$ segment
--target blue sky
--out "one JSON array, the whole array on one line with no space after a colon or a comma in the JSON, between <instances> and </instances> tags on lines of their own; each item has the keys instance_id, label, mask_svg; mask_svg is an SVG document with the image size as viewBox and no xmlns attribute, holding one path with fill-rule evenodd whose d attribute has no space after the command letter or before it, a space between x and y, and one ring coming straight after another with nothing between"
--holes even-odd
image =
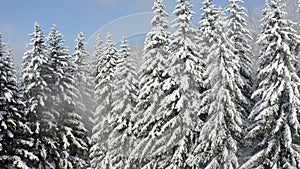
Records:
<instances>
[{"instance_id":1,"label":"blue sky","mask_svg":"<svg viewBox=\"0 0 300 169\"><path fill-rule=\"evenodd\" d=\"M139 15L139 14L152 11L153 0L1 0L0 21L0 32L3 34L5 41L12 43L13 50L15 59L18 65L25 50L25 47L29 40L28 34L33 33L33 26L34 22L39 21L46 35L47 35L52 25L56 24L59 31L64 34L66 42L65 44L70 47L71 52L74 45L74 41L79 31L83 31L87 40L96 32L102 28L104 30L100 33L109 29L114 29L116 30L111 32L118 32L125 34L131 31L136 27L142 27L141 29L145 30L150 29L150 23L151 13L144 15ZM250 10L260 8L263 6L264 0L245 0L245 6ZM191 2L194 6L194 10L196 13L194 22L197 23L200 14L199 9L201 6L201 0L191 0ZM165 0L165 4L169 13L172 11L176 3L175 0ZM128 18L124 25L112 25L120 20L119 18ZM227 0L215 0L215 4L224 6L227 2ZM122 35L116 35L115 41L116 40ZM132 18L131 16L139 16ZM129 15L130 17L124 17Z\"/></svg>"}]
</instances>

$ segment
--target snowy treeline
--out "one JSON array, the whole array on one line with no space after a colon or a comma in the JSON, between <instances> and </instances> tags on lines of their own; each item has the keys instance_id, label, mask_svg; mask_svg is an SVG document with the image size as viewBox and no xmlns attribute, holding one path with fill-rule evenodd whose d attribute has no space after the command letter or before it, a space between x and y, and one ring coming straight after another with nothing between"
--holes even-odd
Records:
<instances>
[{"instance_id":1,"label":"snowy treeline","mask_svg":"<svg viewBox=\"0 0 300 169\"><path fill-rule=\"evenodd\" d=\"M12 59L13 54L10 45L5 42L0 33L0 168L9 169L87 169L250 169L254 168L267 169L300 169L300 90L299 66L300 36L299 23L292 21L286 12L296 14L297 8L285 8L285 3L280 0L266 0L259 34L254 36L252 28L248 24L247 11L243 5L243 0L229 0L229 5L223 9L217 7L212 0L204 0L201 10L201 18L197 28L191 24L194 14L189 0L178 0L173 13L175 17L170 23L167 19L168 14L162 0L154 0L152 27L145 40L140 71L136 72L131 49L124 36L119 49L115 45L109 33L104 41L100 34L96 40L94 54L87 53L84 35L81 31L75 41L74 53L70 54L69 49L64 44L63 36L54 25L47 37L37 22L24 55L21 71L21 78L17 79L16 71ZM168 32L169 27L175 28L175 33Z\"/></svg>"}]
</instances>

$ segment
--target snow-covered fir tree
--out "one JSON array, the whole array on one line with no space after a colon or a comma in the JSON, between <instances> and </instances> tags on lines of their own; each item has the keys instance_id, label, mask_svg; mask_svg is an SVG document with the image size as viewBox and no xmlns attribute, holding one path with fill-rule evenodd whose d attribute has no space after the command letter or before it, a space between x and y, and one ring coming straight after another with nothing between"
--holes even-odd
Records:
<instances>
[{"instance_id":1,"label":"snow-covered fir tree","mask_svg":"<svg viewBox=\"0 0 300 169\"><path fill-rule=\"evenodd\" d=\"M235 169L239 167L238 158L238 144L242 137L242 117L241 104L246 102L246 99L242 93L243 83L240 73L239 57L235 53L235 47L231 40L228 37L228 27L226 26L225 15L220 14L219 19L216 20L215 27L216 30L215 41L209 51L207 58L207 65L206 73L207 77L206 82L209 89L203 93L203 97L200 103L200 113L203 114L207 113L207 117L197 140L197 143L189 159L189 163L192 167L209 169L214 168L220 168Z\"/></svg>"},{"instance_id":2,"label":"snow-covered fir tree","mask_svg":"<svg viewBox=\"0 0 300 169\"><path fill-rule=\"evenodd\" d=\"M169 34L166 30L168 29L168 22L166 18L168 14L166 13L164 4L162 0L155 0L153 8L154 12L152 20L152 27L151 31L147 34L146 39L144 45L144 54L143 52L144 62L142 66L140 74L139 91L136 108L137 114L135 118L134 134L139 138L138 144L132 153L132 160L144 161L148 154L142 154L144 146L148 141L149 137L154 134L153 127L157 122L155 118L158 112L157 111L159 107L162 100L163 93L162 86L164 80L168 77L165 71L167 67L167 62L169 39Z\"/></svg>"},{"instance_id":3,"label":"snow-covered fir tree","mask_svg":"<svg viewBox=\"0 0 300 169\"><path fill-rule=\"evenodd\" d=\"M190 151L190 149L194 141L193 139L198 131L200 130L202 122L198 115L199 110L200 94L203 90L203 74L204 64L196 43L198 41L196 29L190 24L193 17L192 6L188 0L177 0L178 3L175 8L174 13L176 17L173 21L173 27L177 29L171 36L170 53L169 57L167 61L168 65L167 73L169 76L164 82L162 86L165 94L160 106L155 115L156 122L151 129L151 136L144 145L143 152L148 152L150 156L155 157L144 167L153 168L187 168L188 166L186 160Z\"/></svg>"},{"instance_id":4,"label":"snow-covered fir tree","mask_svg":"<svg viewBox=\"0 0 300 169\"><path fill-rule=\"evenodd\" d=\"M102 94L101 96L100 90L102 90L102 88L96 87L96 83L98 85L101 80L101 78L97 78L97 75L100 74L102 67L102 61L104 57L104 42L103 42L101 34L98 34L97 39L96 37L95 45L94 47L95 51L93 55L93 62L92 64L94 68L93 69L94 83L95 87L94 92L94 97L96 104L96 106L101 104L101 100ZM99 126L101 123L101 112L94 111L93 118L93 120L94 126L92 130L91 145L90 153L91 165L92 168L97 168L97 158L101 156L101 152L99 147L97 146L101 146L99 142L100 138L99 132L100 128L98 125L96 128L96 122Z\"/></svg>"},{"instance_id":5,"label":"snow-covered fir tree","mask_svg":"<svg viewBox=\"0 0 300 169\"><path fill-rule=\"evenodd\" d=\"M212 38L215 33L215 23L218 16L218 12L217 9L213 3L213 0L204 0L203 2L203 6L201 9L202 12L199 24L200 24L199 31L199 35L201 38L199 42L197 43L201 43L199 45L203 46L203 49L201 49L201 53L206 57L208 51L212 45L213 41L214 41Z\"/></svg>"},{"instance_id":6,"label":"snow-covered fir tree","mask_svg":"<svg viewBox=\"0 0 300 169\"><path fill-rule=\"evenodd\" d=\"M249 117L254 122L248 135L252 140L259 139L260 143L256 149L254 149L254 153L246 163L240 167L243 169L254 168L260 168L264 169L271 168L275 169L284 168L296 169L300 167L300 158L299 131L300 127L299 118L300 108L299 77L296 72L295 65L298 60L295 49L300 42L300 36L290 25L289 19L285 19L284 4L279 0L271 0L270 8L270 12L265 12L264 21L266 25L258 41L261 47L260 58L261 62L258 76L259 84L252 97L257 99L256 103Z\"/></svg>"},{"instance_id":7,"label":"snow-covered fir tree","mask_svg":"<svg viewBox=\"0 0 300 169\"><path fill-rule=\"evenodd\" d=\"M96 79L96 74L97 76L100 72L100 69L97 68L98 64L100 64L104 54L104 46L105 46L103 41L102 38L101 34L98 34L98 35L95 42L94 50L95 50L93 54L92 65L93 74L94 80L94 85L99 83L99 80L102 80L100 79ZM96 96L94 93L94 98L96 98ZM95 90L94 88L94 92L95 94ZM100 97L99 95L98 97Z\"/></svg>"},{"instance_id":8,"label":"snow-covered fir tree","mask_svg":"<svg viewBox=\"0 0 300 169\"><path fill-rule=\"evenodd\" d=\"M161 84L167 77L165 70L167 67L166 62L168 54L169 34L166 30L168 27L167 14L162 0L155 0L153 8L154 12L152 23L152 29L147 35L144 46L144 52L143 56L145 61L142 66L140 81L140 90L138 98L138 103L137 108L142 119L138 119L136 127L138 136L147 136L151 130L147 130L152 127L151 123L155 123L155 119L153 117L156 113L160 103L161 95L163 94Z\"/></svg>"},{"instance_id":9,"label":"snow-covered fir tree","mask_svg":"<svg viewBox=\"0 0 300 169\"><path fill-rule=\"evenodd\" d=\"M56 132L57 130L57 126L55 123L55 116L51 113L47 107L48 101L51 92L52 92L47 83L50 77L49 74L51 71L49 65L48 66L49 61L47 55L47 49L45 43L44 33L41 29L39 23L37 22L34 27L34 32L30 36L32 37L31 41L27 46L31 48L24 54L23 60L22 71L23 76L22 82L24 99L26 102L25 113L28 117L28 121L33 132L35 152L34 153L38 156L39 160L37 167L42 168L55 168L54 159L59 157L57 138Z\"/></svg>"},{"instance_id":10,"label":"snow-covered fir tree","mask_svg":"<svg viewBox=\"0 0 300 169\"><path fill-rule=\"evenodd\" d=\"M93 89L93 93L91 93L91 98L93 99L94 105L92 108L93 109L92 113L93 113L89 120L92 124L92 126L94 127L97 120L95 113L96 113L96 108L98 104L96 99L95 90L95 85L98 84L100 79L97 80L96 77L98 73L99 75L99 71L97 68L98 63L100 63L99 60L100 59L102 58L103 54L104 47L104 43L102 39L102 35L99 33L95 41L94 49L94 53L92 54L90 63L91 67L91 74ZM94 133L93 128L91 129L90 134L92 134ZM90 144L93 145L93 143ZM93 142L92 139L91 141ZM91 135L90 136L91 138Z\"/></svg>"},{"instance_id":11,"label":"snow-covered fir tree","mask_svg":"<svg viewBox=\"0 0 300 169\"><path fill-rule=\"evenodd\" d=\"M195 135L199 132L202 124L202 119L198 118L199 110L200 93L204 91L203 77L204 65L203 59L199 52L200 51L196 43L199 41L196 29L190 24L193 17L193 11L191 11L192 6L189 0L177 0L178 4L177 4L173 13L176 15L175 19L172 21L173 27L178 29L171 35L170 54L168 61L169 67L167 71L170 77L163 83L163 90L167 93L159 109L160 115L158 118L160 121L156 127L159 137L154 146L157 150L154 154L165 156L163 160L164 161L163 168L187 168L187 164L186 160L194 140Z\"/></svg>"},{"instance_id":12,"label":"snow-covered fir tree","mask_svg":"<svg viewBox=\"0 0 300 169\"><path fill-rule=\"evenodd\" d=\"M59 120L59 133L61 156L59 166L59 168L67 169L71 168L86 169L89 165L89 160L88 156L89 148L89 139L87 135L87 130L82 122L82 116L76 112L76 108L75 104L77 104L74 98L78 98L79 93L74 76L75 76L76 68L72 59L70 57L67 59L67 63L64 69L65 74L63 79L65 86L64 95L61 106L62 110Z\"/></svg>"},{"instance_id":13,"label":"snow-covered fir tree","mask_svg":"<svg viewBox=\"0 0 300 169\"><path fill-rule=\"evenodd\" d=\"M31 136L32 133L30 129L26 123L25 125L25 120L23 112L22 112L20 100L18 94L17 82L16 75L16 71L13 64L11 48L4 42L2 38L2 34L0 34L0 100L0 162L0 166L4 168L10 168L27 169L33 167L32 163L33 164L37 162L38 158L31 152L34 140Z\"/></svg>"},{"instance_id":14,"label":"snow-covered fir tree","mask_svg":"<svg viewBox=\"0 0 300 169\"><path fill-rule=\"evenodd\" d=\"M265 5L262 11L263 13L263 18L261 19L262 25L261 23L262 30L260 34L260 35L265 33L270 29L272 29L270 22L271 20L271 13L270 0L265 0ZM258 61L257 61L259 66L257 66L258 72L260 68L260 67L264 67L263 63L264 64L267 64L271 61L267 59L269 58L263 57L258 57ZM260 54L263 49L260 49L259 52L259 56ZM261 44L256 43L259 45ZM258 81L257 79L254 80Z\"/></svg>"},{"instance_id":15,"label":"snow-covered fir tree","mask_svg":"<svg viewBox=\"0 0 300 169\"><path fill-rule=\"evenodd\" d=\"M56 139L59 144L59 149L60 157L55 159L56 167L63 168L86 168L86 160L88 148L88 142L86 134L86 130L81 122L82 118L74 112L75 108L75 103L73 99L76 95L76 90L73 77L74 69L73 63L68 53L68 48L64 44L63 35L57 31L56 27L54 24L47 38L48 50L49 63L51 79L49 80L48 85L52 92L50 97L48 105L52 105L48 108L52 112L56 119L57 131L57 137Z\"/></svg>"},{"instance_id":16,"label":"snow-covered fir tree","mask_svg":"<svg viewBox=\"0 0 300 169\"><path fill-rule=\"evenodd\" d=\"M261 19L262 25L261 23L262 27L262 35L265 32L269 29L270 29L271 26L269 22L271 19L270 20L271 16L271 13L270 0L265 0L265 5L262 11L263 13L263 18Z\"/></svg>"},{"instance_id":17,"label":"snow-covered fir tree","mask_svg":"<svg viewBox=\"0 0 300 169\"><path fill-rule=\"evenodd\" d=\"M64 41L62 35L57 30L54 24L49 34L46 38L47 40L47 52L49 71L48 73L49 75L46 82L48 87L51 92L47 96L47 100L46 109L50 112L53 119L53 126L55 127L54 131L55 135L53 135L53 139L57 142L58 149L60 149L59 144L59 135L57 135L59 130L58 125L58 120L60 117L60 113L62 113L62 98L61 94L64 94L64 87L63 82L64 73L63 68L66 63L66 57L68 54L68 50L63 44ZM57 156L53 157L55 162L55 167L59 166L59 162L61 157L59 155L62 151L58 150Z\"/></svg>"},{"instance_id":18,"label":"snow-covered fir tree","mask_svg":"<svg viewBox=\"0 0 300 169\"><path fill-rule=\"evenodd\" d=\"M234 49L234 53L239 61L240 69L240 73L242 77L244 85L245 85L242 90L243 94L245 95L248 100L244 108L244 115L248 116L251 106L251 96L253 88L253 82L252 77L253 73L252 69L251 52L251 46L249 45L252 38L250 32L247 27L247 22L245 18L247 16L246 9L242 6L243 0L229 0L230 4L225 11L230 13L227 21L228 36L230 40L232 40L233 45Z\"/></svg>"},{"instance_id":19,"label":"snow-covered fir tree","mask_svg":"<svg viewBox=\"0 0 300 169\"><path fill-rule=\"evenodd\" d=\"M121 42L121 48L119 52L120 56L117 63L114 83L115 85L115 89L113 93L114 101L112 106L111 119L109 119L109 123L112 127L112 131L109 136L108 141L108 150L106 158L110 163L110 169L122 169L126 168L126 163L130 154L131 150L134 146L133 138L130 137L133 125L132 118L136 104L137 90L137 76L135 72L135 67L131 59L130 49L125 38Z\"/></svg>"},{"instance_id":20,"label":"snow-covered fir tree","mask_svg":"<svg viewBox=\"0 0 300 169\"><path fill-rule=\"evenodd\" d=\"M103 55L99 55L100 58L98 59L96 80L97 84L95 84L95 91L96 101L97 107L96 112L94 115L95 121L95 125L93 129L92 141L93 143L91 150L91 167L97 169L99 168L104 169L109 169L109 161L105 160L105 156L107 155L107 147L108 149L107 139L109 135L113 128L109 125L109 120L111 117L113 100L114 82L114 76L117 62L118 58L118 52L115 47L114 43L113 43L111 34L109 33L107 36L106 43L103 51Z\"/></svg>"},{"instance_id":21,"label":"snow-covered fir tree","mask_svg":"<svg viewBox=\"0 0 300 169\"><path fill-rule=\"evenodd\" d=\"M93 125L90 120L90 119L93 115L95 103L93 97L94 90L94 86L92 72L93 71L91 66L89 62L88 63L89 55L89 54L86 48L85 40L83 32L80 32L77 37L75 41L76 42L75 49L73 56L74 61L76 70L74 73L77 88L79 89L78 98L79 99L75 99L76 103L76 112L80 115L81 115L83 119L82 119L88 131L89 135L91 135L91 133Z\"/></svg>"}]
</instances>

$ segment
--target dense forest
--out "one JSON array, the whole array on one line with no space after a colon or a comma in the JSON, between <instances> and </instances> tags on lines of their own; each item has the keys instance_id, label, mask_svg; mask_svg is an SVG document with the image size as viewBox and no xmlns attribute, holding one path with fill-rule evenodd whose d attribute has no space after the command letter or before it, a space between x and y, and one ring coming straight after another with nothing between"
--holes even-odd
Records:
<instances>
[{"instance_id":1,"label":"dense forest","mask_svg":"<svg viewBox=\"0 0 300 169\"><path fill-rule=\"evenodd\" d=\"M34 31L30 35L31 39L24 54L20 72L14 65L11 47L0 34L0 168L7 169L232 169L300 169L300 66L299 62L300 42L300 0L266 0L261 17L258 12L248 11L243 5L243 0L229 0L228 6L221 8L211 0L203 0L198 28L191 23L195 14L189 0L178 0L173 12L175 16L170 22L162 0L154 0L152 26L145 39L141 59L143 63L137 72L130 44L123 38L119 47L112 41L112 36L109 32L104 40L99 33L95 43L94 53L87 52L84 34L80 32L77 37L74 53L70 54L68 47L64 45L64 37L54 24L47 36L37 21L34 25ZM174 28L175 32L169 32L170 28Z\"/></svg>"}]
</instances>

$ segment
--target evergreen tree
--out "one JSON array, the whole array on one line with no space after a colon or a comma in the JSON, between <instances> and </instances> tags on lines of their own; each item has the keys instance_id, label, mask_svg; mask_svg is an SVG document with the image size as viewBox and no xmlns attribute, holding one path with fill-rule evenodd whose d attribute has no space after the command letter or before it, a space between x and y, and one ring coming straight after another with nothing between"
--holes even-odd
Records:
<instances>
[{"instance_id":1,"label":"evergreen tree","mask_svg":"<svg viewBox=\"0 0 300 169\"><path fill-rule=\"evenodd\" d=\"M218 13L217 9L213 3L213 0L204 0L203 2L203 6L201 9L202 12L199 24L200 24L199 31L200 41L197 43L201 43L198 45L202 46L202 47L201 51L202 55L206 57L208 53L208 51L212 45L214 41L215 40L211 37L214 37L215 33L215 24L216 20L218 17Z\"/></svg>"},{"instance_id":2,"label":"evergreen tree","mask_svg":"<svg viewBox=\"0 0 300 169\"><path fill-rule=\"evenodd\" d=\"M141 73L140 90L138 98L138 103L137 108L140 112L140 116L144 118L138 120L137 125L137 131L139 136L146 136L150 133L149 128L151 128L153 124L150 123L155 123L155 119L152 118L156 113L159 105L162 93L161 84L165 80L167 75L165 74L167 55L168 55L167 50L169 42L169 34L165 31L168 27L168 23L166 19L167 15L164 9L163 0L156 0L154 3L154 15L152 21L152 29L147 35L144 46L144 55L145 61L142 67ZM141 127L141 129L138 128Z\"/></svg>"},{"instance_id":3,"label":"evergreen tree","mask_svg":"<svg viewBox=\"0 0 300 169\"><path fill-rule=\"evenodd\" d=\"M74 72L73 65L68 54L68 49L64 45L63 35L57 31L56 27L54 24L47 38L49 63L50 70L52 71L50 74L51 79L49 80L48 85L51 89L52 93L50 100L51 107L49 107L55 116L58 130L57 133L57 141L59 144L59 151L61 156L55 159L56 166L60 168L82 168L86 167L86 159L82 159L85 154L86 157L87 151L87 144L86 131L80 121L82 118L75 113L75 104L72 98L77 95L74 92L78 91L74 87L74 83L73 74L69 72Z\"/></svg>"},{"instance_id":4,"label":"evergreen tree","mask_svg":"<svg viewBox=\"0 0 300 169\"><path fill-rule=\"evenodd\" d=\"M24 53L22 69L23 77L23 90L24 100L26 100L25 114L27 115L28 121L33 132L35 152L39 159L39 163L36 165L40 168L55 168L53 163L55 158L59 157L58 146L56 139L57 137L56 133L57 129L57 125L55 123L55 116L47 109L48 97L52 91L50 89L47 83L49 80L49 72L51 72L50 68L48 64L49 63L46 51L47 49L45 43L44 33L41 29L39 23L35 23L34 32L30 36L32 37L31 42L27 46L32 48Z\"/></svg>"},{"instance_id":5,"label":"evergreen tree","mask_svg":"<svg viewBox=\"0 0 300 169\"><path fill-rule=\"evenodd\" d=\"M65 87L64 95L61 107L62 111L59 123L59 132L61 151L61 156L59 166L59 168L66 168L64 169L73 168L84 169L88 167L89 165L88 150L89 152L89 139L87 135L87 130L82 122L82 118L76 111L74 98L78 98L79 90L76 86L76 82L74 77L76 73L76 66L68 54L67 63L64 68L65 75L63 81L66 86Z\"/></svg>"},{"instance_id":6,"label":"evergreen tree","mask_svg":"<svg viewBox=\"0 0 300 169\"><path fill-rule=\"evenodd\" d=\"M116 87L113 93L114 101L112 107L111 118L109 123L112 127L112 131L108 139L108 147L107 158L110 162L110 169L124 169L126 166L126 162L129 156L130 151L134 147L134 143L130 136L132 129L133 124L132 119L133 114L134 116L134 109L136 104L137 90L137 82L136 77L135 68L132 64L130 49L125 38L121 41L121 48L119 54L120 54L120 58L117 63L114 83Z\"/></svg>"},{"instance_id":7,"label":"evergreen tree","mask_svg":"<svg viewBox=\"0 0 300 169\"><path fill-rule=\"evenodd\" d=\"M98 67L101 62L100 63L102 56L103 58L104 52L104 42L103 42L101 34L98 34L97 38L96 39L95 45L94 47L95 51L93 55L92 67L93 69L94 85L99 83L99 81L97 81L101 79L97 79L96 78L96 74L97 76L100 72L100 69L97 69L102 67ZM94 97L96 98L96 96L94 93ZM95 94L95 90L94 88L94 92ZM100 97L99 95L98 97Z\"/></svg>"},{"instance_id":8,"label":"evergreen tree","mask_svg":"<svg viewBox=\"0 0 300 169\"><path fill-rule=\"evenodd\" d=\"M104 57L104 43L102 39L101 34L98 34L95 44L95 51L93 55L94 56L94 60L93 64L94 68L94 83L95 87L94 92L94 98L96 102L96 106L101 104L101 100L102 94L101 96L100 90L103 88L96 87L96 83L97 85L102 80L98 77L97 79L97 75L100 74L102 67L102 60ZM100 147L97 147L101 145L99 142L100 140L99 129L100 131L100 126L98 126L96 126L96 122L100 125L101 121L101 112L94 111L93 118L93 122L94 126L92 130L91 145L90 153L91 165L93 169L99 168L99 164L97 167L97 158L100 157L102 152L100 151Z\"/></svg>"},{"instance_id":9,"label":"evergreen tree","mask_svg":"<svg viewBox=\"0 0 300 169\"><path fill-rule=\"evenodd\" d=\"M109 125L109 120L111 117L113 100L114 82L114 76L116 67L116 63L118 59L117 51L113 42L111 34L109 33L106 40L105 48L103 51L103 55L99 55L100 58L98 60L97 69L98 73L95 81L98 82L95 87L95 91L96 99L98 107L97 107L95 115L96 121L93 130L92 140L94 144L91 149L91 153L90 156L92 157L91 162L91 167L96 169L100 168L105 169L109 168L109 161L105 160L106 158L108 145L107 143L107 139L112 130L110 123Z\"/></svg>"},{"instance_id":10,"label":"evergreen tree","mask_svg":"<svg viewBox=\"0 0 300 169\"><path fill-rule=\"evenodd\" d=\"M189 9L193 6L189 2L189 0L177 0L178 3L175 8L174 13L176 17L173 21L173 27L177 29L175 33L171 35L170 54L167 62L169 66L167 72L169 76L164 82L162 86L165 93L165 96L162 101L155 118L157 121L153 126L151 130L153 133L144 146L143 151L148 152L156 158L149 163L144 167L157 168L187 168L188 166L186 160L190 151L190 149L194 141L193 139L201 127L202 122L198 116L198 103L200 100L200 94L203 90L203 77L202 79L204 65L198 49L196 43L199 39L196 39L197 32L195 28L193 28L190 22L192 18L193 12Z\"/></svg>"},{"instance_id":11,"label":"evergreen tree","mask_svg":"<svg viewBox=\"0 0 300 169\"><path fill-rule=\"evenodd\" d=\"M238 158L238 144L241 140L242 131L242 116L241 103L245 103L246 100L242 93L243 83L240 73L239 60L238 56L235 53L235 47L229 38L225 21L225 16L221 15L215 24L215 33L214 38L218 41L215 41L209 51L207 62L206 76L207 74L206 86L209 86L209 89L203 93L202 99L200 103L200 113L204 114L208 114L207 118L202 128L196 145L189 160L192 167L209 169L214 168L220 168L235 169L239 167Z\"/></svg>"},{"instance_id":12,"label":"evergreen tree","mask_svg":"<svg viewBox=\"0 0 300 169\"><path fill-rule=\"evenodd\" d=\"M89 120L92 125L93 126L90 132L90 137L91 139L93 132L94 134L93 128L94 127L97 120L96 111L97 104L98 105L95 92L95 86L100 82L96 80L97 73L98 75L99 73L99 71L97 67L97 64L100 63L99 60L102 56L103 54L103 50L104 46L101 34L98 34L97 38L96 39L94 48L94 52L92 56L91 63L91 74L92 74L91 78L93 87L93 92L91 93L91 97L93 100L94 104L95 105L91 106L93 111L91 112L93 113ZM91 140L91 144L90 146L94 145L93 140L92 138ZM99 95L98 98L100 97ZM100 80L99 78L98 80Z\"/></svg>"},{"instance_id":13,"label":"evergreen tree","mask_svg":"<svg viewBox=\"0 0 300 169\"><path fill-rule=\"evenodd\" d=\"M258 99L249 117L254 122L248 135L252 140L259 139L260 143L253 155L241 168L243 169L250 168L275 168L273 169L286 168L295 169L300 167L299 159L300 159L299 131L300 127L299 120L299 112L300 96L298 87L299 85L299 76L296 74L295 65L298 59L296 50L295 49L300 42L300 37L296 32L289 24L289 20L285 19L284 4L279 0L271 0L270 8L270 12L265 12L264 20L266 25L259 38L258 42L262 48L260 55L261 62L258 77L259 85L252 97Z\"/></svg>"},{"instance_id":14,"label":"evergreen tree","mask_svg":"<svg viewBox=\"0 0 300 169\"><path fill-rule=\"evenodd\" d=\"M101 98L101 94L100 96L98 92L96 95L96 87L95 89L96 84L98 84L101 79L98 79L96 78L99 73L100 73L101 67L101 59L103 58L104 52L104 42L103 42L101 34L98 34L98 35L95 42L94 50L95 50L93 54L92 65L94 84L94 90L93 97L95 101L95 107L101 103L97 102L99 101L99 98ZM98 118L100 114L97 115L96 110L94 110L92 119L91 120L91 121L93 124L94 127L97 120L98 122ZM93 134L97 132L98 131L94 131L94 129L96 130L100 128L94 128L93 126L92 133ZM97 141L92 138L91 140L93 145L94 143L92 142ZM97 65L100 64L99 66ZM97 89L99 90L98 87Z\"/></svg>"},{"instance_id":15,"label":"evergreen tree","mask_svg":"<svg viewBox=\"0 0 300 169\"><path fill-rule=\"evenodd\" d=\"M137 114L134 120L135 122L134 131L135 135L139 138L138 144L135 148L132 153L132 160L144 161L148 154L143 153L144 146L148 141L149 137L154 136L153 127L157 121L156 117L158 113L158 109L162 100L163 93L162 86L163 82L168 76L165 71L167 67L167 62L169 39L169 33L165 31L168 29L168 22L166 18L168 14L166 13L164 5L162 0L155 0L153 8L154 12L152 20L152 27L151 31L147 34L146 39L144 45L144 51L143 55L145 60L141 68L140 76L139 89L139 93L137 99L137 107L136 105Z\"/></svg>"},{"instance_id":16,"label":"evergreen tree","mask_svg":"<svg viewBox=\"0 0 300 169\"><path fill-rule=\"evenodd\" d=\"M244 95L248 99L247 104L243 106L244 108L244 115L248 116L249 113L247 112L251 107L251 97L253 82L252 78L252 74L253 74L251 66L252 66L251 55L251 48L249 44L250 40L252 40L252 38L250 32L247 28L247 22L245 18L246 14L246 9L240 5L243 3L243 0L229 0L230 4L226 9L226 12L230 12L227 23L228 25L228 36L231 41L232 39L234 49L234 53L239 61L240 69L240 73L242 77L244 85L245 85L242 91Z\"/></svg>"},{"instance_id":17,"label":"evergreen tree","mask_svg":"<svg viewBox=\"0 0 300 169\"><path fill-rule=\"evenodd\" d=\"M53 25L49 34L46 38L47 40L47 52L48 62L49 76L47 80L47 85L51 91L47 97L47 101L46 108L51 114L53 119L53 123L55 126L55 136L53 139L58 143L57 145L59 150L57 155L61 153L60 151L59 142L59 135L56 134L59 132L58 120L60 117L60 113L62 113L61 105L62 101L63 100L61 95L64 94L64 85L62 85L63 81L64 73L63 68L66 63L66 55L68 55L68 50L64 45L63 47L63 42L64 42L62 34L59 33L56 28L56 25ZM59 166L60 156L56 156L55 158L54 156L55 163L55 167Z\"/></svg>"},{"instance_id":18,"label":"evergreen tree","mask_svg":"<svg viewBox=\"0 0 300 169\"><path fill-rule=\"evenodd\" d=\"M12 59L12 55L10 46L6 45L2 38L2 34L0 34L0 96L0 158L0 165L4 168L10 168L27 169L31 167L34 163L38 161L38 158L31 152L34 139L31 136L32 132L28 126L25 122L24 114L21 111L21 106L20 99L18 96L18 91L16 77L16 71L14 67Z\"/></svg>"},{"instance_id":19,"label":"evergreen tree","mask_svg":"<svg viewBox=\"0 0 300 169\"><path fill-rule=\"evenodd\" d=\"M88 62L89 54L86 49L85 44L85 40L84 35L81 31L77 36L75 50L73 57L75 65L75 77L76 85L79 91L77 100L75 98L76 104L76 112L84 119L82 119L88 131L88 134L91 135L92 127L93 127L91 122L90 119L93 115L93 108L95 104L94 100L92 99L94 90L94 86L93 82L91 65Z\"/></svg>"}]
</instances>

